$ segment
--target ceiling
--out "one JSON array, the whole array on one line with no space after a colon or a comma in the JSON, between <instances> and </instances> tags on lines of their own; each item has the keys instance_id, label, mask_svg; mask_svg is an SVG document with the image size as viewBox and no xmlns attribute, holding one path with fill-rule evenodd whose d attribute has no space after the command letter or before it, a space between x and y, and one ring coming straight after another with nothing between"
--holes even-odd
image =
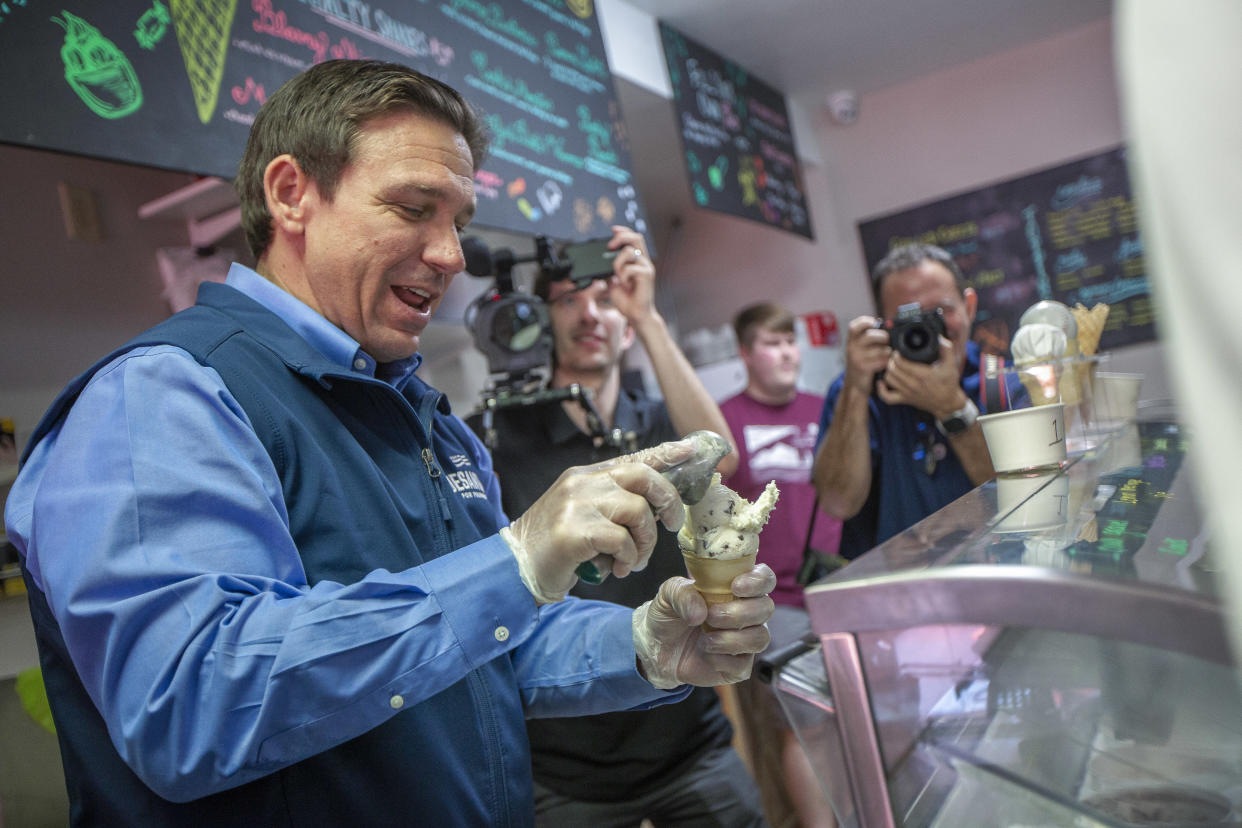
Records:
<instances>
[{"instance_id":1,"label":"ceiling","mask_svg":"<svg viewBox=\"0 0 1242 828\"><path fill-rule=\"evenodd\" d=\"M826 92L843 88L865 93L932 72L1062 33L1110 16L1113 0L762 0L625 0L735 63L793 99L811 96L821 100Z\"/></svg>"}]
</instances>

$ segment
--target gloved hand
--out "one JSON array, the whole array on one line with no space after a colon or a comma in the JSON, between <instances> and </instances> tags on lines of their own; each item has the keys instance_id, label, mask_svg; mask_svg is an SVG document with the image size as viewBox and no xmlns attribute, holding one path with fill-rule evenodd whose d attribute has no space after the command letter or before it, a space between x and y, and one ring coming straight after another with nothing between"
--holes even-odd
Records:
<instances>
[{"instance_id":1,"label":"gloved hand","mask_svg":"<svg viewBox=\"0 0 1242 828\"><path fill-rule=\"evenodd\" d=\"M682 462L694 454L695 443L688 440L671 441L635 453L588 466L570 468L519 518L499 532L516 557L522 579L540 605L562 600L578 579L574 571L579 563L595 559L619 578L645 567L657 537L656 517L671 531L679 529L684 520L684 509L674 486L657 472Z\"/></svg>"},{"instance_id":2,"label":"gloved hand","mask_svg":"<svg viewBox=\"0 0 1242 828\"><path fill-rule=\"evenodd\" d=\"M767 595L776 585L775 575L767 565L760 564L732 579L732 590L737 599L709 607L688 578L673 577L663 583L654 599L643 604L633 612L633 635L636 654L645 677L658 689L669 689L684 684L708 686L736 683L749 677L755 655L766 648L770 639L765 623L773 615L774 603ZM704 620L710 624L711 630L703 630Z\"/></svg>"}]
</instances>

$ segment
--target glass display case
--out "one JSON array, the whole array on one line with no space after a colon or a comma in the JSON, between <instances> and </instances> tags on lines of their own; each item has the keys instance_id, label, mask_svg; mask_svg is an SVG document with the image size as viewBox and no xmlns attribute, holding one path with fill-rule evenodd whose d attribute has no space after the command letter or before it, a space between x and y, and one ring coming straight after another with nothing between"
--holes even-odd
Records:
<instances>
[{"instance_id":1,"label":"glass display case","mask_svg":"<svg viewBox=\"0 0 1242 828\"><path fill-rule=\"evenodd\" d=\"M1171 416L1129 423L1100 436L1059 469L992 480L806 590L814 635L760 665L779 690L778 696L843 826L1194 826L1242 824L1242 697L1213 583L1213 553L1193 497L1184 431Z\"/></svg>"}]
</instances>

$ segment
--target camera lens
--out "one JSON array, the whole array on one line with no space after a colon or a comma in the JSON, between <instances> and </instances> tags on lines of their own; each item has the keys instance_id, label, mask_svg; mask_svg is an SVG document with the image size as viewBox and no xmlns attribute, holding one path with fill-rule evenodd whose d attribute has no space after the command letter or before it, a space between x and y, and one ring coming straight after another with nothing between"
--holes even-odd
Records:
<instances>
[{"instance_id":1,"label":"camera lens","mask_svg":"<svg viewBox=\"0 0 1242 828\"><path fill-rule=\"evenodd\" d=\"M926 328L920 327L911 327L905 333L902 343L902 349L908 353L922 353L923 349L929 344L929 332Z\"/></svg>"},{"instance_id":2,"label":"camera lens","mask_svg":"<svg viewBox=\"0 0 1242 828\"><path fill-rule=\"evenodd\" d=\"M524 351L532 347L538 342L542 330L541 317L529 301L518 298L497 312L492 325L492 341L504 348L516 352Z\"/></svg>"}]
</instances>

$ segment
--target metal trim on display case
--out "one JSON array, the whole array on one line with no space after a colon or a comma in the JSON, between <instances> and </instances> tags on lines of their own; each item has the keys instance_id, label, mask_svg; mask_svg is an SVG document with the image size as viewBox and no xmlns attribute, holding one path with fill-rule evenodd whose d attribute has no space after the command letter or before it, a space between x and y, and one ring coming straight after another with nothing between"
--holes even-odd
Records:
<instances>
[{"instance_id":1,"label":"metal trim on display case","mask_svg":"<svg viewBox=\"0 0 1242 828\"><path fill-rule=\"evenodd\" d=\"M821 636L824 658L833 700L837 708L842 745L850 777L850 783L861 824L870 828L896 828L874 720L872 714L856 638L848 633L834 633Z\"/></svg>"},{"instance_id":2,"label":"metal trim on display case","mask_svg":"<svg viewBox=\"0 0 1242 828\"><path fill-rule=\"evenodd\" d=\"M829 603L832 611L816 618L815 629L820 635L888 630L935 624L977 624L1050 629L1114 639L1187 654L1224 665L1234 663L1221 610L1212 597L1164 585L1138 581L1119 581L1030 566L999 566L966 564L933 570L920 570L818 584L806 589L807 604Z\"/></svg>"}]
</instances>

